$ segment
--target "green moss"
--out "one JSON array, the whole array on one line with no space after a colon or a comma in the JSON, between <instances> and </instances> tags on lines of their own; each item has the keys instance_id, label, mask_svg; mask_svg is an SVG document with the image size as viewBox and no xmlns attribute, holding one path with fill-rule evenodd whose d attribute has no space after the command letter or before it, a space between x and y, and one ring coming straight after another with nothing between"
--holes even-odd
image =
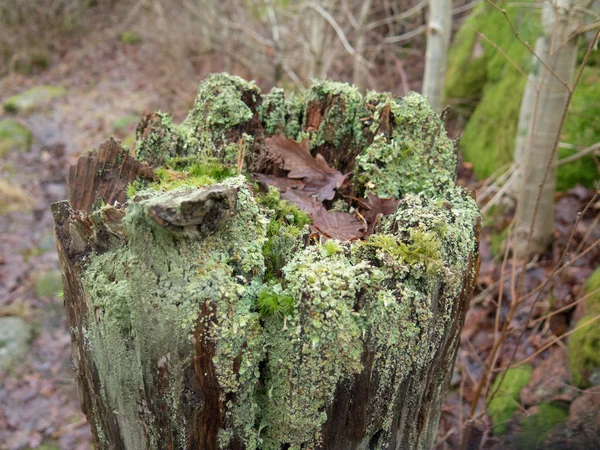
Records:
<instances>
[{"instance_id":1,"label":"green moss","mask_svg":"<svg viewBox=\"0 0 600 450\"><path fill-rule=\"evenodd\" d=\"M445 94L451 104L458 105L464 115L470 116L461 139L461 147L466 160L473 163L475 173L481 179L486 178L502 166L512 163L521 101L527 79L507 58L505 54L527 74L531 69L532 57L529 51L515 36L502 12L484 2L476 8L458 32L450 52ZM572 100L563 130L561 139L581 149L600 141L598 118L600 111L592 99L600 95L599 67L587 67ZM590 157L558 168L557 187L559 191L567 190L579 183L592 188L599 178L598 170ZM523 39L533 46L542 32L538 8L529 8L500 1L499 6L505 9ZM577 151L573 150L559 149L559 157L567 157ZM487 39L480 37L475 30L484 34Z\"/></svg>"},{"instance_id":2,"label":"green moss","mask_svg":"<svg viewBox=\"0 0 600 450\"><path fill-rule=\"evenodd\" d=\"M66 94L66 88L59 86L52 86L45 85L34 87L4 100L3 105L6 112L15 113L29 113L45 105L53 100Z\"/></svg>"},{"instance_id":3,"label":"green moss","mask_svg":"<svg viewBox=\"0 0 600 450\"><path fill-rule=\"evenodd\" d=\"M423 191L433 195L443 194L445 189L453 185L456 160L453 142L449 139L439 116L433 112L427 100L419 94L412 93L390 104L394 127L390 140L383 134L378 134L373 141L356 159L355 176L367 194L371 192L383 198L395 197L400 198L408 193L418 193Z\"/></svg>"},{"instance_id":4,"label":"green moss","mask_svg":"<svg viewBox=\"0 0 600 450\"><path fill-rule=\"evenodd\" d=\"M559 158L564 158L570 156L578 151L577 149L582 149L600 142L600 105L592 99L600 97L600 67L585 67L580 81L574 93L562 131L561 140L575 146L575 150L565 149L559 149ZM600 173L593 157L589 155L574 162L557 167L557 190L565 191L579 183L588 187L594 187L600 178Z\"/></svg>"},{"instance_id":5,"label":"green moss","mask_svg":"<svg viewBox=\"0 0 600 450\"><path fill-rule=\"evenodd\" d=\"M536 413L530 416L523 417L520 423L522 429L516 438L515 446L517 450L529 450L533 449L546 448L545 441L549 433L557 426L567 421L569 414L568 410L560 406L548 403L538 405Z\"/></svg>"},{"instance_id":6,"label":"green moss","mask_svg":"<svg viewBox=\"0 0 600 450\"><path fill-rule=\"evenodd\" d=\"M125 31L121 36L121 42L125 43L126 44L137 44L141 42L142 40L140 34L134 31Z\"/></svg>"},{"instance_id":7,"label":"green moss","mask_svg":"<svg viewBox=\"0 0 600 450\"><path fill-rule=\"evenodd\" d=\"M498 376L494 382L490 392L496 392L493 398L490 402L487 408L487 412L492 421L494 434L500 435L506 432L508 422L519 408L520 402L520 390L528 384L533 372L533 368L529 365L525 365L508 369L504 377Z\"/></svg>"},{"instance_id":8,"label":"green moss","mask_svg":"<svg viewBox=\"0 0 600 450\"><path fill-rule=\"evenodd\" d=\"M34 290L37 297L52 297L57 295L62 292L63 285L61 272L58 270L52 270L50 271L42 272L35 274L33 278Z\"/></svg>"},{"instance_id":9,"label":"green moss","mask_svg":"<svg viewBox=\"0 0 600 450\"><path fill-rule=\"evenodd\" d=\"M274 187L269 187L267 193L258 197L258 203L271 210L271 218L267 228L267 240L263 247L263 253L266 268L265 281L269 281L281 278L281 270L286 263L291 257L296 247L301 244L302 238L307 232L306 225L312 222L308 214L284 200L281 200L279 192Z\"/></svg>"},{"instance_id":10,"label":"green moss","mask_svg":"<svg viewBox=\"0 0 600 450\"><path fill-rule=\"evenodd\" d=\"M199 163L196 158L185 159L185 164L173 163L178 160L172 160L170 164L155 171L158 180L150 185L151 189L163 191L169 191L181 188L188 188L213 185L235 175L234 171L230 168L214 159L209 159ZM132 197L137 190L133 184L132 189L129 196Z\"/></svg>"},{"instance_id":11,"label":"green moss","mask_svg":"<svg viewBox=\"0 0 600 450\"><path fill-rule=\"evenodd\" d=\"M0 119L0 157L3 157L12 152L19 153L23 153L29 151L32 143L32 133L28 128L16 120L10 119Z\"/></svg>"},{"instance_id":12,"label":"green moss","mask_svg":"<svg viewBox=\"0 0 600 450\"><path fill-rule=\"evenodd\" d=\"M597 321L576 331L570 336L568 344L568 353L571 372L574 384L582 388L586 388L592 385L596 385L600 383L600 328ZM595 316L600 314L600 292L596 292L588 297L586 304L586 315L577 322L574 327L580 326L589 321ZM600 269L597 269L586 282L583 295L588 295L600 288Z\"/></svg>"}]
</instances>

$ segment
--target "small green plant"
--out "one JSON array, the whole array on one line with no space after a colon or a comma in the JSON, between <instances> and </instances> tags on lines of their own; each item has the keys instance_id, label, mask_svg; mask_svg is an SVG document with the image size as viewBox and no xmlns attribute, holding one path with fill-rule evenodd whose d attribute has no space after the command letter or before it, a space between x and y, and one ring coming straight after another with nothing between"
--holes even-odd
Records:
<instances>
[{"instance_id":1,"label":"small green plant","mask_svg":"<svg viewBox=\"0 0 600 450\"><path fill-rule=\"evenodd\" d=\"M293 298L289 295L281 293L283 290L281 284L277 284L270 288L264 287L259 293L257 299L257 306L260 313L263 317L274 316L280 318L287 316L293 311Z\"/></svg>"},{"instance_id":2,"label":"small green plant","mask_svg":"<svg viewBox=\"0 0 600 450\"><path fill-rule=\"evenodd\" d=\"M420 262L425 263L428 272L437 269L441 267L441 243L437 235L431 232L426 232L416 229L410 229L409 233L411 242L405 242L390 234L374 234L363 244L381 250L387 254L396 262L402 264L406 264L411 266Z\"/></svg>"}]
</instances>

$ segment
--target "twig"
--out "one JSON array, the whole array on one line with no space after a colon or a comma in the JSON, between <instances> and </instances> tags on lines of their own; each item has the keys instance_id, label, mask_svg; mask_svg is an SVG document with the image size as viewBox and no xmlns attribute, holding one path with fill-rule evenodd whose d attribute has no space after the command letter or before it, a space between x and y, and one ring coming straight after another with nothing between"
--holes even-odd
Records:
<instances>
[{"instance_id":1,"label":"twig","mask_svg":"<svg viewBox=\"0 0 600 450\"><path fill-rule=\"evenodd\" d=\"M600 142L597 143L574 154L568 157L557 160L556 166L561 166L572 162L582 158L583 157L596 151L600 150Z\"/></svg>"}]
</instances>

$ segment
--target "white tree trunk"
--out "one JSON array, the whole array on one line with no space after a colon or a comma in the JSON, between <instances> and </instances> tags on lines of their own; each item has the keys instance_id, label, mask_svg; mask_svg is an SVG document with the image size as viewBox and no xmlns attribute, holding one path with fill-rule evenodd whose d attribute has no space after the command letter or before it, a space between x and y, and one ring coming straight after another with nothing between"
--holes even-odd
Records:
<instances>
[{"instance_id":1,"label":"white tree trunk","mask_svg":"<svg viewBox=\"0 0 600 450\"><path fill-rule=\"evenodd\" d=\"M357 29L354 60L353 65L353 84L361 90L364 89L364 79L363 72L364 68L361 59L363 55L366 31L364 28L365 23L372 4L372 0L364 0L359 15L358 23L359 27Z\"/></svg>"},{"instance_id":2,"label":"white tree trunk","mask_svg":"<svg viewBox=\"0 0 600 450\"><path fill-rule=\"evenodd\" d=\"M452 4L451 0L429 0L429 16L427 34L427 42L424 79L422 92L429 100L434 110L440 112L442 108L444 83L445 77L451 32L452 18Z\"/></svg>"},{"instance_id":3,"label":"white tree trunk","mask_svg":"<svg viewBox=\"0 0 600 450\"><path fill-rule=\"evenodd\" d=\"M557 153L555 149L556 138L561 129L563 112L567 106L568 90L544 65L539 64L539 98L533 100L535 105L530 111L524 110L531 107L526 104L522 106L521 116L531 115L531 123L526 141L526 152L516 149L516 153L523 152L525 156L522 161L522 184L517 211L516 238L514 249L518 257L525 258L530 254L543 252L553 237L554 213L554 194L556 183L556 169ZM535 46L541 49L545 46L548 50L546 64L556 76L568 83L572 80L576 65L577 51L577 39L569 39L582 23L581 8L586 6L587 0L559 0L553 4L545 4L543 13L544 43ZM545 179L545 172L549 166L548 173Z\"/></svg>"}]
</instances>

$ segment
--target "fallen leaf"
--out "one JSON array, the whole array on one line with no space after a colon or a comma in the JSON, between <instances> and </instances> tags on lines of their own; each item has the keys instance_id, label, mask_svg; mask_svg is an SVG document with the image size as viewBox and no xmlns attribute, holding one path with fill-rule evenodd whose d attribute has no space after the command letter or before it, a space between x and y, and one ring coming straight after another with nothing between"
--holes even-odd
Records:
<instances>
[{"instance_id":1,"label":"fallen leaf","mask_svg":"<svg viewBox=\"0 0 600 450\"><path fill-rule=\"evenodd\" d=\"M395 213L400 202L398 199L390 198L382 199L371 193L369 193L367 199L355 199L365 211L363 215L368 224L368 228L365 236L368 236L372 234L375 226L381 218L383 216Z\"/></svg>"},{"instance_id":2,"label":"fallen leaf","mask_svg":"<svg viewBox=\"0 0 600 450\"><path fill-rule=\"evenodd\" d=\"M273 186L282 192L288 189L300 189L304 188L305 184L303 181L296 179L281 177L277 177L258 173L253 174L260 180L260 182L267 186Z\"/></svg>"},{"instance_id":3,"label":"fallen leaf","mask_svg":"<svg viewBox=\"0 0 600 450\"><path fill-rule=\"evenodd\" d=\"M311 215L313 222L314 228L326 237L343 241L353 241L362 238L364 235L365 226L352 215L348 213L336 211L328 211L322 206L317 212Z\"/></svg>"},{"instance_id":4,"label":"fallen leaf","mask_svg":"<svg viewBox=\"0 0 600 450\"><path fill-rule=\"evenodd\" d=\"M300 209L306 212L311 216L317 212L321 209L325 209L324 206L313 197L308 195L302 195L299 191L293 190L288 190L281 193L281 198L291 203Z\"/></svg>"},{"instance_id":5,"label":"fallen leaf","mask_svg":"<svg viewBox=\"0 0 600 450\"><path fill-rule=\"evenodd\" d=\"M329 166L323 156L319 154L315 157L311 156L308 146L308 141L306 138L301 142L297 142L282 135L276 135L266 139L266 145L269 152L273 157L282 161L282 169L289 171L288 178L298 179L302 179L305 185L302 189L308 194L313 196L319 201L334 199L335 190L341 186L349 174L344 175L335 169Z\"/></svg>"}]
</instances>

